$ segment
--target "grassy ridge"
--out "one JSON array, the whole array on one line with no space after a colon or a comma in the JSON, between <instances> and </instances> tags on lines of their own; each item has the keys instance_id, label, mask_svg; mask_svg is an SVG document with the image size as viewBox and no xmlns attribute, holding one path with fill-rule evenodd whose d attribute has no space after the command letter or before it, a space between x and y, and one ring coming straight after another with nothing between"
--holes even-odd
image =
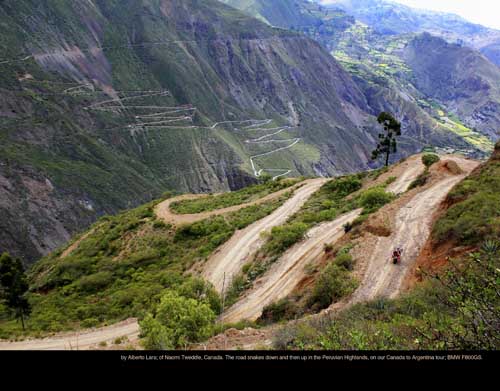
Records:
<instances>
[{"instance_id":1,"label":"grassy ridge","mask_svg":"<svg viewBox=\"0 0 500 391\"><path fill-rule=\"evenodd\" d=\"M436 224L433 229L433 236L435 243L439 244L449 240L459 243L470 245L474 245L483 240L500 238L500 142L496 147L494 155L487 165L476 171L452 190L447 197L447 202L450 206L446 213Z\"/></svg>"},{"instance_id":2,"label":"grassy ridge","mask_svg":"<svg viewBox=\"0 0 500 391\"><path fill-rule=\"evenodd\" d=\"M237 191L225 193L218 195L209 195L208 197L199 199L178 201L171 204L170 207L174 212L181 214L194 214L221 209L254 201L264 197L272 193L282 190L299 182L297 179L290 180L270 181L253 186L249 186Z\"/></svg>"}]
</instances>

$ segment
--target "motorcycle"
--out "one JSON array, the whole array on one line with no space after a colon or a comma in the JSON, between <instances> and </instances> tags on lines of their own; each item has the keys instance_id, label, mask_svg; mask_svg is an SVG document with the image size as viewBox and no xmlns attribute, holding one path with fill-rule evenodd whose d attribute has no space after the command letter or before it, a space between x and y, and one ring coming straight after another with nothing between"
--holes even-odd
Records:
<instances>
[{"instance_id":1,"label":"motorcycle","mask_svg":"<svg viewBox=\"0 0 500 391\"><path fill-rule=\"evenodd\" d=\"M392 259L393 264L400 264L401 262L401 258L403 250L400 247L393 252Z\"/></svg>"}]
</instances>

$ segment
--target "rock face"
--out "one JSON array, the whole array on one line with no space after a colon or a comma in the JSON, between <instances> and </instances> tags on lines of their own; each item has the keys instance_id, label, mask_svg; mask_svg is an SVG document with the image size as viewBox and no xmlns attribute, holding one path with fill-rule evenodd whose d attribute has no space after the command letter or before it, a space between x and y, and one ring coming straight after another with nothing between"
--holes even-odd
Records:
<instances>
[{"instance_id":1,"label":"rock face","mask_svg":"<svg viewBox=\"0 0 500 391\"><path fill-rule=\"evenodd\" d=\"M424 33L412 40L403 52L403 58L412 69L415 75L416 86L425 94L443 103L450 111L458 114L470 127L474 127L495 140L500 136L500 69L475 50L455 44L450 44L440 38Z\"/></svg>"},{"instance_id":2,"label":"rock face","mask_svg":"<svg viewBox=\"0 0 500 391\"><path fill-rule=\"evenodd\" d=\"M273 28L213 0L142 0L67 2L37 2L30 0L5 0L0 5L0 17L3 24L0 42L0 139L0 212L2 216L0 251L8 251L30 262L61 245L73 234L84 229L100 216L144 203L168 190L187 191L219 191L238 188L255 181L249 156L265 154L253 162L258 168L293 170L295 175L321 173L329 175L366 168L374 139L365 97L351 78L319 44L301 35ZM232 123L243 120L257 120L280 133L274 136L256 126L241 130L258 122ZM282 153L266 154L284 146ZM255 138L266 143L248 143Z\"/></svg>"},{"instance_id":3,"label":"rock face","mask_svg":"<svg viewBox=\"0 0 500 391\"><path fill-rule=\"evenodd\" d=\"M401 51L413 35L391 36L361 24L344 10L357 16L370 15L374 11L371 7L378 2L370 0L346 2L342 1L329 5L323 5L305 0L284 0L280 1L264 0L243 1L239 0L224 0L229 4L253 15L257 14L271 25L297 30L317 41L334 55L349 72L366 98L366 110L375 117L382 111L393 112L402 122L404 131L401 145L405 145L403 155L410 151L417 152L427 145L448 146L466 150L472 147L467 141L451 132L436 121L436 114L422 103L426 96L415 88L410 70L399 57ZM432 17L426 14L418 16L421 25L425 20L430 25L439 24L439 14L432 13ZM377 12L389 12L393 7L400 7L392 3L376 7ZM408 31L396 23L397 30L401 32ZM407 28L417 29L415 24L405 24ZM364 20L375 22L379 16ZM292 12L287 20L281 16ZM414 12L409 7L404 7L409 12ZM396 18L399 14L395 13L392 17Z\"/></svg>"}]
</instances>

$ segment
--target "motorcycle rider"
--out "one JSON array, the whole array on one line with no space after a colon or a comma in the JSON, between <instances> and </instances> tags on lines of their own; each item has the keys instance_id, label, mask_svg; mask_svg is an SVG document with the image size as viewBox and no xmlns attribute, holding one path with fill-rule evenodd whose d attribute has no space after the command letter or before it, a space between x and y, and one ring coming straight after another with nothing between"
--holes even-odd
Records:
<instances>
[{"instance_id":1,"label":"motorcycle rider","mask_svg":"<svg viewBox=\"0 0 500 391\"><path fill-rule=\"evenodd\" d=\"M403 251L401 247L396 247L398 248L395 248L392 255L393 263L396 264L401 263L401 259L402 253Z\"/></svg>"},{"instance_id":2,"label":"motorcycle rider","mask_svg":"<svg viewBox=\"0 0 500 391\"><path fill-rule=\"evenodd\" d=\"M400 257L398 249L394 249L393 253L392 254L392 258L393 264L397 264L399 262L400 258Z\"/></svg>"}]
</instances>

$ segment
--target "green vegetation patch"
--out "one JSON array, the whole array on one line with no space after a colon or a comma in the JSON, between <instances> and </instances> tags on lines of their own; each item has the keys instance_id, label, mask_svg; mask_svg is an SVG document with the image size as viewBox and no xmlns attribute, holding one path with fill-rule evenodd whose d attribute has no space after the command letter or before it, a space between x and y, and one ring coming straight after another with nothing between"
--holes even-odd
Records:
<instances>
[{"instance_id":1,"label":"green vegetation patch","mask_svg":"<svg viewBox=\"0 0 500 391\"><path fill-rule=\"evenodd\" d=\"M166 350L180 348L186 349L190 343L198 342L210 336L215 318L215 313L206 302L182 296L174 291L167 291L162 297L160 302L155 309L155 315L148 313L144 319L140 322L141 334L140 336L144 338L143 342L146 349Z\"/></svg>"},{"instance_id":2,"label":"green vegetation patch","mask_svg":"<svg viewBox=\"0 0 500 391\"><path fill-rule=\"evenodd\" d=\"M452 240L468 245L476 245L486 239L500 238L500 163L497 151L494 155L498 157L493 159L463 181L450 192L447 198L447 202L450 206L444 216L438 220L433 229L432 236L435 243L440 243Z\"/></svg>"},{"instance_id":3,"label":"green vegetation patch","mask_svg":"<svg viewBox=\"0 0 500 391\"><path fill-rule=\"evenodd\" d=\"M221 209L250 202L255 201L270 194L287 188L299 182L299 179L289 179L287 180L267 181L267 182L247 187L237 191L225 193L220 195L210 195L204 198L189 200L185 200L172 203L169 207L175 212L181 214L193 214Z\"/></svg>"},{"instance_id":4,"label":"green vegetation patch","mask_svg":"<svg viewBox=\"0 0 500 391\"><path fill-rule=\"evenodd\" d=\"M500 265L500 242L490 242L485 244L480 252L470 255L468 259L458 262L445 273L427 280L425 284L402 297L394 300L382 298L356 305L337 314L308 321L303 321L288 325L278 332L274 341L274 349L376 350L469 350L490 349L497 350L500 346L498 335L500 312L500 299L497 270Z\"/></svg>"},{"instance_id":5,"label":"green vegetation patch","mask_svg":"<svg viewBox=\"0 0 500 391\"><path fill-rule=\"evenodd\" d=\"M316 281L308 301L308 304L313 311L320 310L328 307L333 303L350 294L357 288L358 284L349 272L353 269L354 260L348 251L341 251L337 256L334 261L328 264L322 271Z\"/></svg>"},{"instance_id":6,"label":"green vegetation patch","mask_svg":"<svg viewBox=\"0 0 500 391\"><path fill-rule=\"evenodd\" d=\"M438 155L434 154L427 153L422 156L422 163L428 168L432 166L434 164L440 161L440 157Z\"/></svg>"}]
</instances>

